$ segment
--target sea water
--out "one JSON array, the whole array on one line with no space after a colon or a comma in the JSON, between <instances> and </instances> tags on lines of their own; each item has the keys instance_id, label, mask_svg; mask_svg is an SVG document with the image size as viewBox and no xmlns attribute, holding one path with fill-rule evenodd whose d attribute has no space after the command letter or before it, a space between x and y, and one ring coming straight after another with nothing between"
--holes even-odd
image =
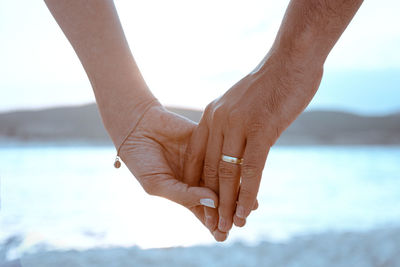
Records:
<instances>
[{"instance_id":1,"label":"sea water","mask_svg":"<svg viewBox=\"0 0 400 267\"><path fill-rule=\"evenodd\" d=\"M143 248L208 244L214 244L212 236L187 209L167 200L147 195L125 166L115 170L113 163L116 150L107 146L50 146L28 144L24 145L0 147L0 243L12 236L23 237L23 248L28 249L43 245L64 249L82 249L97 246L138 246ZM250 215L245 228L233 228L226 244L239 241L253 243L265 240L281 240L301 234L330 231L357 231L400 224L400 147L276 147L271 150L266 164L258 197L260 207Z\"/></svg>"}]
</instances>

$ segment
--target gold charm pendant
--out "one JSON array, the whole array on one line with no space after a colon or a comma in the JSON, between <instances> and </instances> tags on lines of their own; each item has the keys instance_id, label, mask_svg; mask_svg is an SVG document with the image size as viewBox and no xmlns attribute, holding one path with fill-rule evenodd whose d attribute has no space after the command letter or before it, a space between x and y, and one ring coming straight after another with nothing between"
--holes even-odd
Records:
<instances>
[{"instance_id":1,"label":"gold charm pendant","mask_svg":"<svg viewBox=\"0 0 400 267\"><path fill-rule=\"evenodd\" d=\"M120 169L121 164L119 156L117 156L114 163L114 167L118 169L119 167Z\"/></svg>"}]
</instances>

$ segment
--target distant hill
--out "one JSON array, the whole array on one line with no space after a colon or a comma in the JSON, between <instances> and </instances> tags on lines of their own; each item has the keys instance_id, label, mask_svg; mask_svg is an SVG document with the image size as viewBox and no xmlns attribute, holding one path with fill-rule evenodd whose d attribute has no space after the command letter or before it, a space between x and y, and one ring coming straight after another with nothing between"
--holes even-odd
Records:
<instances>
[{"instance_id":1,"label":"distant hill","mask_svg":"<svg viewBox=\"0 0 400 267\"><path fill-rule=\"evenodd\" d=\"M341 112L319 111L303 112L298 118L282 135L278 142L280 144L290 145L305 144L313 144L352 145L387 145L400 144L400 113L394 114L387 116L361 116L353 114Z\"/></svg>"},{"instance_id":2,"label":"distant hill","mask_svg":"<svg viewBox=\"0 0 400 267\"><path fill-rule=\"evenodd\" d=\"M381 117L367 117L341 112L319 111L302 113L297 120L286 130L278 141L277 145L391 145L395 144L400 145L400 113ZM110 140L102 124L96 105L91 104L86 106L56 108L40 110L10 112L0 114L0 138L3 142L14 141L66 142L71 143L77 142L111 144ZM194 110L175 108L168 109L194 121L199 121L202 111Z\"/></svg>"}]
</instances>

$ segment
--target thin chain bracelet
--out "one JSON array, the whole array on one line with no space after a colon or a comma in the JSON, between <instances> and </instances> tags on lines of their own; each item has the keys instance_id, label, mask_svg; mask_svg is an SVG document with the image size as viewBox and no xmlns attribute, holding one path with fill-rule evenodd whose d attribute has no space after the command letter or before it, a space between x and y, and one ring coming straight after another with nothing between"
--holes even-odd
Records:
<instances>
[{"instance_id":1,"label":"thin chain bracelet","mask_svg":"<svg viewBox=\"0 0 400 267\"><path fill-rule=\"evenodd\" d=\"M123 140L121 144L118 148L117 150L117 154L114 163L114 167L118 169L121 165L120 156L119 156L121 148L124 144L130 135L135 130L137 126L140 122L144 116L147 111L152 107L154 102L158 102L158 100L157 99L153 99L148 105L145 109L141 116L134 126L133 126L132 130L128 132L128 133Z\"/></svg>"}]
</instances>

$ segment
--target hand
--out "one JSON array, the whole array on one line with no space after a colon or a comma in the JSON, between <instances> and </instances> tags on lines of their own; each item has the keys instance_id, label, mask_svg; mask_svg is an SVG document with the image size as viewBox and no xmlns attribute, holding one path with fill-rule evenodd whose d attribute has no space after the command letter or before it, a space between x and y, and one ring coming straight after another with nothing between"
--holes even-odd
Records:
<instances>
[{"instance_id":1,"label":"hand","mask_svg":"<svg viewBox=\"0 0 400 267\"><path fill-rule=\"evenodd\" d=\"M205 223L204 210L200 200L206 200L205 204L218 206L218 197L212 190L202 187L192 187L182 182L183 178L183 167L186 148L196 124L164 109L161 105L157 104L149 109L144 115L134 131L130 134L120 150L120 156L134 176L136 177L144 189L148 194L163 197L171 200L184 206L193 212L204 225Z\"/></svg>"},{"instance_id":2,"label":"hand","mask_svg":"<svg viewBox=\"0 0 400 267\"><path fill-rule=\"evenodd\" d=\"M256 203L256 198L265 162L270 148L282 133L306 107L314 95L319 85L322 75L322 65L302 64L297 65L278 53L270 53L258 69L245 77L236 84L222 96L208 105L198 126L191 138L189 158L195 158L190 165L186 166L188 174L185 181L190 184L200 179L203 171L203 177L205 185L219 194L219 210L205 208L205 216L213 220L206 222L209 228L218 224L218 231L227 233L231 228L233 222L237 226L244 226L247 217ZM222 154L243 159L242 165L224 162L220 160Z\"/></svg>"}]
</instances>

